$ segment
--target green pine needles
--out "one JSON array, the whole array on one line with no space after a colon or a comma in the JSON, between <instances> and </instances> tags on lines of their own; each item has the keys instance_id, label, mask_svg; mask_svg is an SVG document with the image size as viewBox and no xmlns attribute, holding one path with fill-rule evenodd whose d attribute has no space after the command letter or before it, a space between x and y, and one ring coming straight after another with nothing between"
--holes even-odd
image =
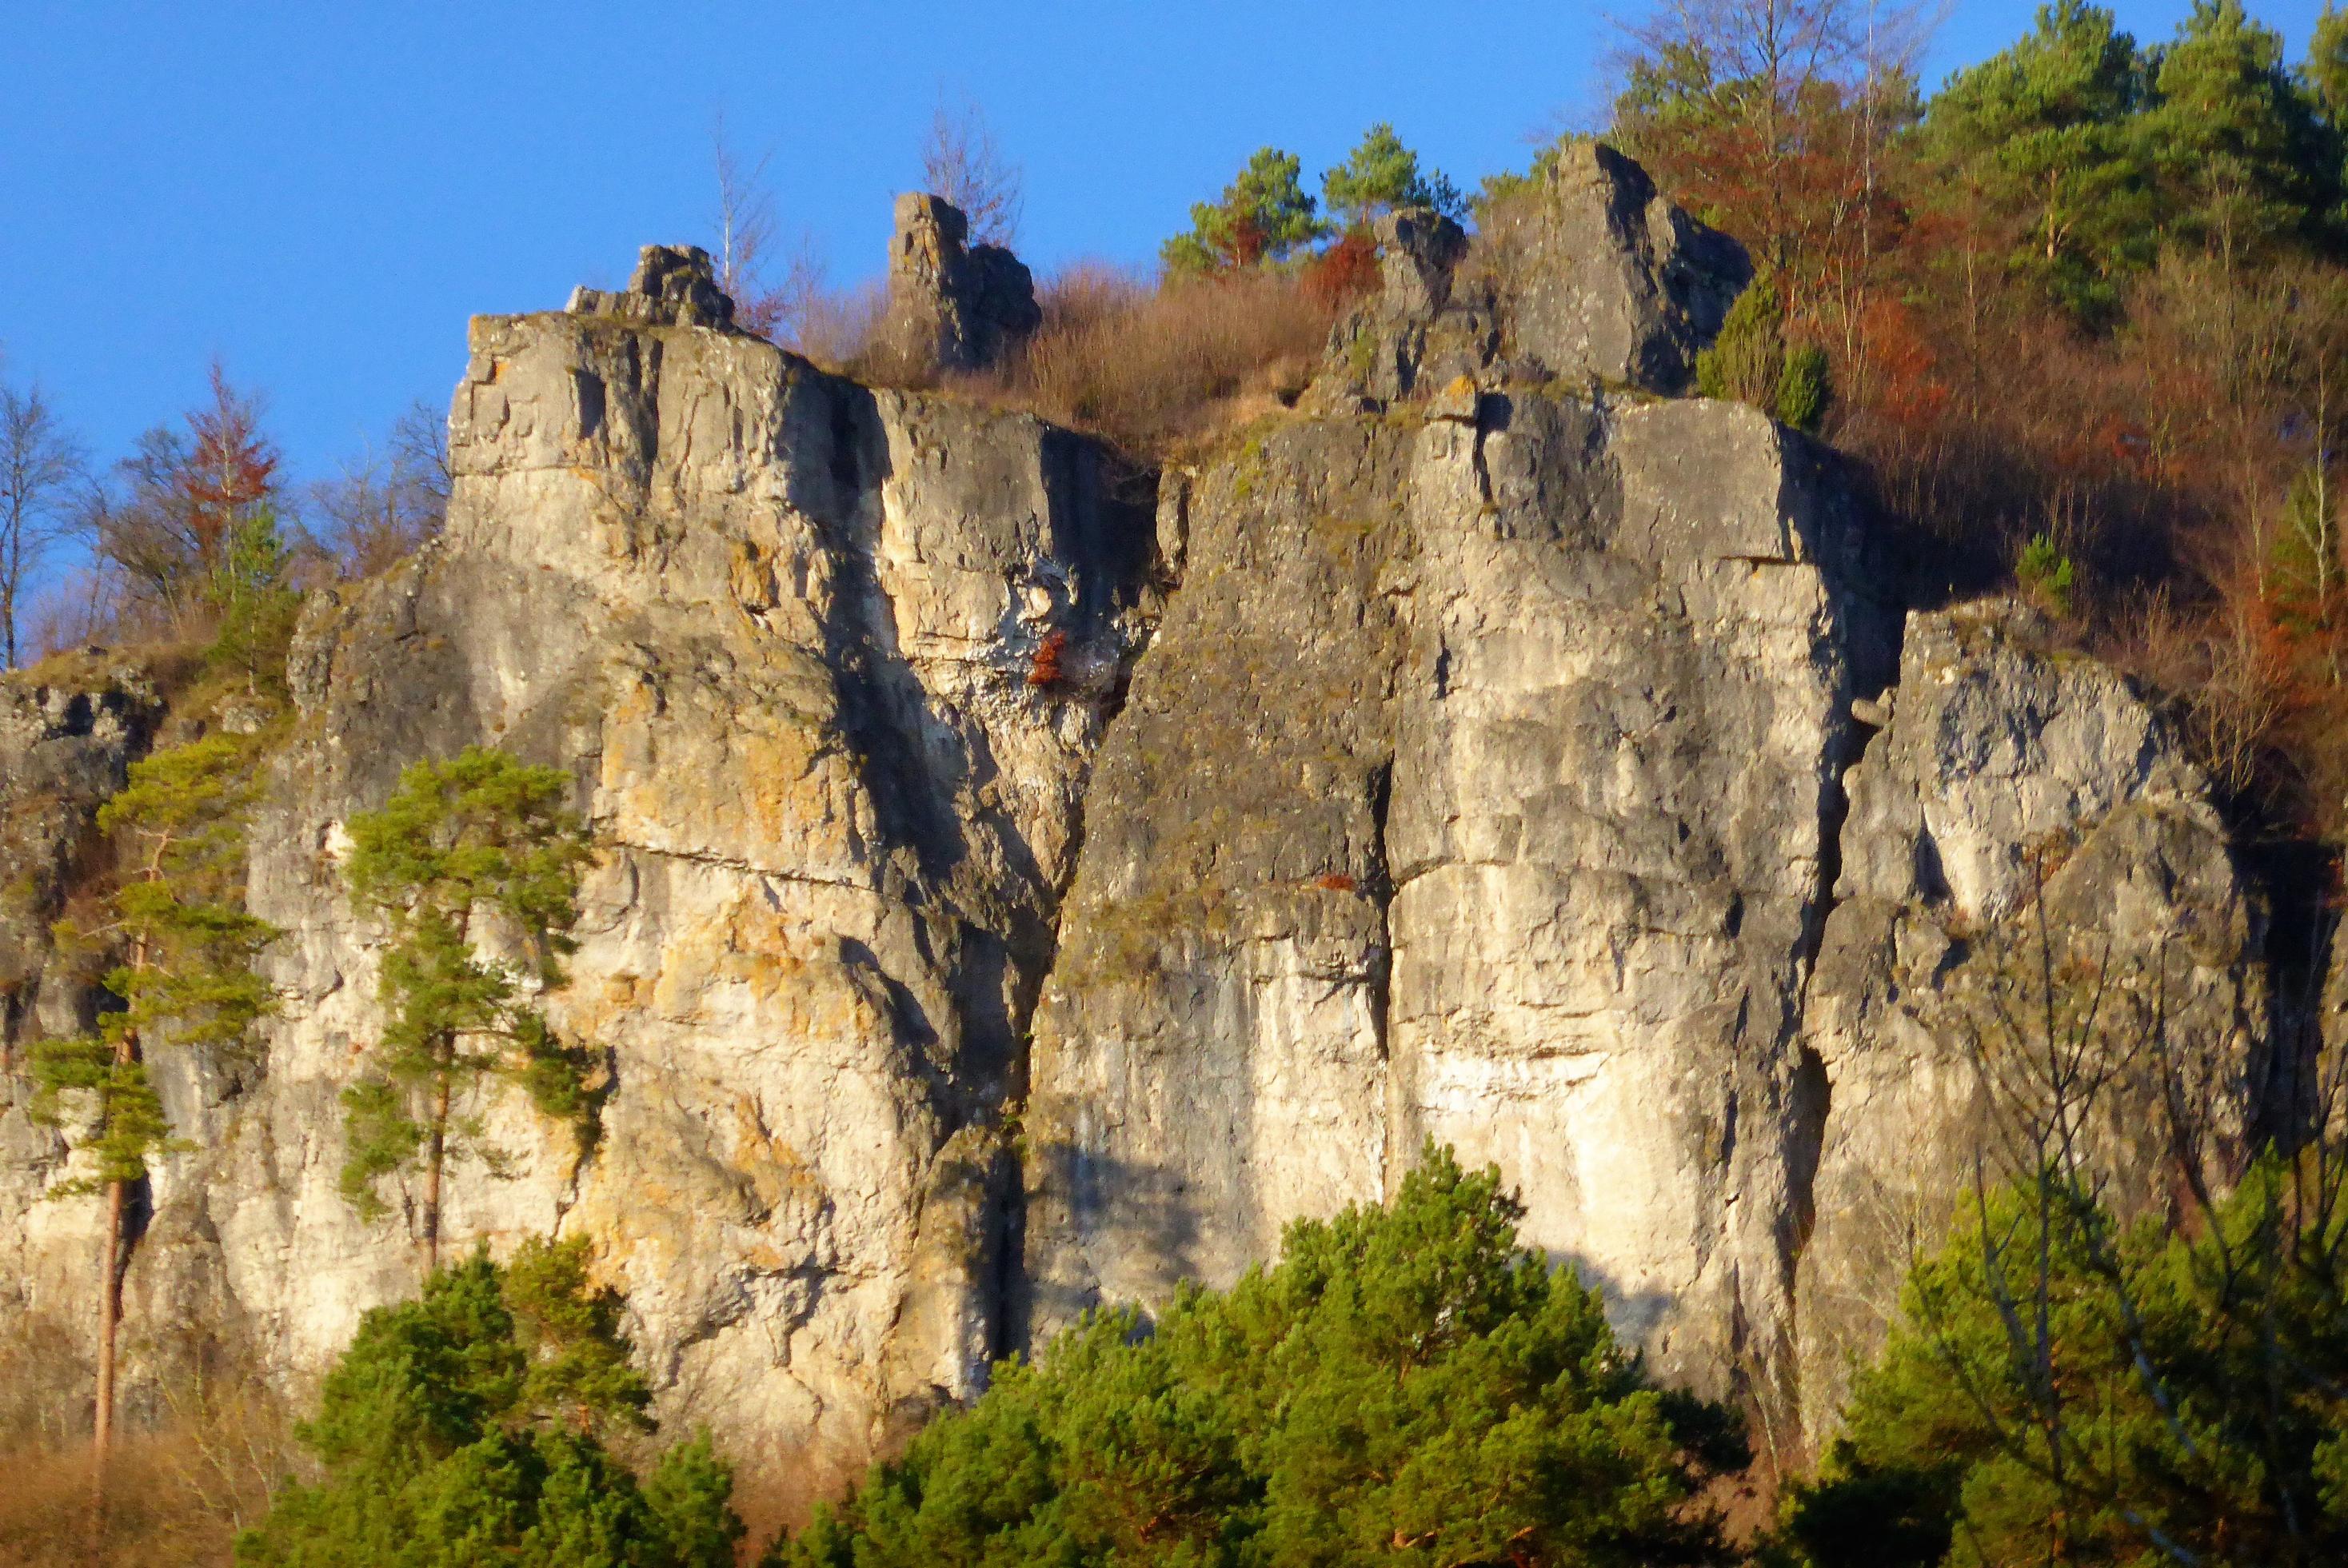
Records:
<instances>
[{"instance_id":1,"label":"green pine needles","mask_svg":"<svg viewBox=\"0 0 2348 1568\"><path fill-rule=\"evenodd\" d=\"M1268 146L1258 149L1217 201L1193 204L1191 231L1169 240L1161 249L1161 258L1169 272L1198 273L1283 261L1294 251L1323 237L1326 231L1302 183L1302 163L1298 156Z\"/></svg>"},{"instance_id":2,"label":"green pine needles","mask_svg":"<svg viewBox=\"0 0 2348 1568\"><path fill-rule=\"evenodd\" d=\"M427 1268L438 1267L445 1167L450 1156L468 1153L495 1166L499 1157L476 1117L458 1114L487 1083L499 1080L523 1087L541 1113L590 1129L592 1112L586 1052L558 1040L530 997L564 984L579 880L592 850L582 826L563 804L572 782L561 769L526 765L500 751L471 746L452 760L413 764L382 809L353 817L346 877L355 903L382 916L389 928L379 991L387 1019L363 1078L345 1091L347 1155L341 1182L345 1196L370 1219L386 1212L377 1184L418 1163L422 1166L419 1245Z\"/></svg>"},{"instance_id":3,"label":"green pine needles","mask_svg":"<svg viewBox=\"0 0 2348 1568\"><path fill-rule=\"evenodd\" d=\"M630 1364L617 1296L589 1280L585 1241L529 1242L502 1267L481 1254L428 1278L419 1300L370 1311L323 1387L318 1415L298 1430L324 1472L318 1483L283 1488L264 1521L237 1542L237 1562L248 1568L448 1568L493 1563L517 1568L731 1568L743 1526L731 1509L732 1475L704 1438L666 1448L643 1479L611 1453L606 1440L650 1432L648 1386Z\"/></svg>"},{"instance_id":4,"label":"green pine needles","mask_svg":"<svg viewBox=\"0 0 2348 1568\"><path fill-rule=\"evenodd\" d=\"M1816 345L1787 343L1784 330L1785 308L1776 274L1765 267L1733 303L1714 345L1699 353L1696 364L1697 389L1704 396L1742 401L1760 408L1792 428L1815 433L1832 401L1828 358Z\"/></svg>"},{"instance_id":5,"label":"green pine needles","mask_svg":"<svg viewBox=\"0 0 2348 1568\"><path fill-rule=\"evenodd\" d=\"M55 931L61 950L115 956L102 986L118 1006L104 1014L95 1035L36 1043L29 1055L35 1089L29 1110L36 1122L73 1129L77 1152L88 1157L83 1175L49 1189L53 1196L102 1194L108 1202L102 1252L96 1426L101 1457L110 1438L122 1276L129 1263L125 1222L129 1189L148 1177L151 1160L191 1145L175 1135L149 1072L148 1055L154 1048L201 1049L231 1070L242 1065L253 1025L275 1006L274 993L251 966L279 930L243 908L245 825L254 797L252 739L220 734L160 752L131 766L126 786L102 806L96 820L120 856L120 876L93 926L60 921Z\"/></svg>"},{"instance_id":6,"label":"green pine needles","mask_svg":"<svg viewBox=\"0 0 2348 1568\"><path fill-rule=\"evenodd\" d=\"M1187 1288L1148 1333L1130 1311L1095 1315L1055 1340L1035 1367L1006 1361L974 1407L941 1416L848 1499L770 1553L770 1568L879 1568L1037 1564L1578 1563L1597 1565L1715 1561L1720 1550L1712 1522L1691 1500L1710 1462L1736 1455L1719 1413L1653 1390L1611 1334L1597 1295L1518 1244L1522 1209L1494 1172L1465 1173L1447 1151L1431 1148L1389 1208L1353 1207L1332 1220L1292 1225L1277 1267L1253 1270L1227 1293Z\"/></svg>"},{"instance_id":7,"label":"green pine needles","mask_svg":"<svg viewBox=\"0 0 2348 1568\"><path fill-rule=\"evenodd\" d=\"M2230 1196L2199 1211L2195 1234L2119 1223L2088 1177L2054 1166L1985 1194L1947 1243L1911 1269L1899 1322L1879 1361L1859 1376L1840 1437L1812 1480L1788 1497L1784 1546L1807 1568L1997 1563L2315 1565L2348 1562L2348 1182L2333 1148L2291 1160L2261 1156Z\"/></svg>"},{"instance_id":8,"label":"green pine needles","mask_svg":"<svg viewBox=\"0 0 2348 1568\"><path fill-rule=\"evenodd\" d=\"M1466 216L1466 203L1454 183L1439 170L1423 170L1416 152L1400 140L1390 122L1373 124L1343 165L1326 171L1323 179L1323 203L1333 220L1343 230L1363 229L1381 212L1406 208L1427 208L1456 220Z\"/></svg>"}]
</instances>

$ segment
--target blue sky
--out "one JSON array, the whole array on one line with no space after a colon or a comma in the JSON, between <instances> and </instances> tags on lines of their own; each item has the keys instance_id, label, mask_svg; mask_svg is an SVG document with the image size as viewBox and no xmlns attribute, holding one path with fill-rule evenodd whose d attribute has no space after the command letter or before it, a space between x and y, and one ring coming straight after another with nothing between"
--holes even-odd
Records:
<instances>
[{"instance_id":1,"label":"blue sky","mask_svg":"<svg viewBox=\"0 0 2348 1568\"><path fill-rule=\"evenodd\" d=\"M210 360L267 396L271 427L303 477L331 472L418 396L443 405L461 366L467 314L560 306L574 282L621 282L641 242L706 239L715 200L709 140L718 113L739 149L772 153L768 177L785 227L810 233L839 282L879 269L891 193L913 182L920 138L939 97L979 102L1026 179L1021 251L1042 271L1086 255L1138 262L1260 143L1294 149L1315 176L1381 118L1462 184L1527 158L1531 133L1598 105L1612 33L1601 9L1572 4L1128 5L603 4L262 4L9 0L0 65L0 366L14 381L38 378L92 449L108 457L200 397ZM2032 0L1958 0L1927 55L1927 82L2002 46L2028 26ZM2118 0L2120 19L2144 38L2168 36L2190 0ZM2252 10L2302 47L2320 0L2253 0Z\"/></svg>"}]
</instances>

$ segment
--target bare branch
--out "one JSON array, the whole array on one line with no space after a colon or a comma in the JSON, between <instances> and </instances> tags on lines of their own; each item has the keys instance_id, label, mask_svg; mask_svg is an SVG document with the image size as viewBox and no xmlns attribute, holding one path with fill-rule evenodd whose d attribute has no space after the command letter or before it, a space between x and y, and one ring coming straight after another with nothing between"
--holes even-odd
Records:
<instances>
[{"instance_id":1,"label":"bare branch","mask_svg":"<svg viewBox=\"0 0 2348 1568\"><path fill-rule=\"evenodd\" d=\"M1004 157L981 108L969 99L955 110L940 96L922 152L922 189L960 209L968 220L970 242L1008 247L1014 241L1024 207L1023 180L1019 168Z\"/></svg>"},{"instance_id":2,"label":"bare branch","mask_svg":"<svg viewBox=\"0 0 2348 1568\"><path fill-rule=\"evenodd\" d=\"M82 446L67 433L37 384L22 390L0 384L0 666L14 668L19 662L24 600L27 589L54 543L67 529L69 497L86 470Z\"/></svg>"}]
</instances>

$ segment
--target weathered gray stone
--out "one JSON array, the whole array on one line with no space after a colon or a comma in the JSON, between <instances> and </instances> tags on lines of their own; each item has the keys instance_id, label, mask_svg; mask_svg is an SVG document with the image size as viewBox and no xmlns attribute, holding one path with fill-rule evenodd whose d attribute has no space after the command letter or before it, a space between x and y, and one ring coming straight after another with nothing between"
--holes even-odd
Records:
<instances>
[{"instance_id":1,"label":"weathered gray stone","mask_svg":"<svg viewBox=\"0 0 2348 1568\"><path fill-rule=\"evenodd\" d=\"M1560 149L1555 169L1492 212L1473 247L1451 220L1420 209L1384 214L1374 230L1381 256L1381 288L1334 324L1312 406L1339 412L1445 391L1463 382L1472 388L1554 382L1668 393L1682 390L1692 377L1695 354L1711 342L1752 270L1736 242L1696 221L1659 194L1641 167L1601 143L1573 143Z\"/></svg>"},{"instance_id":2,"label":"weathered gray stone","mask_svg":"<svg viewBox=\"0 0 2348 1568\"><path fill-rule=\"evenodd\" d=\"M1513 215L1501 282L1508 325L1507 353L1544 368L1550 375L1667 392L1681 391L1693 377L1695 354L1716 335L1729 308L1751 276L1751 264L1735 241L1697 221L1662 195L1641 166L1600 141L1573 141L1560 148L1553 174Z\"/></svg>"},{"instance_id":3,"label":"weathered gray stone","mask_svg":"<svg viewBox=\"0 0 2348 1568\"><path fill-rule=\"evenodd\" d=\"M346 1339L363 1309L413 1290L417 1266L406 1220L364 1225L335 1190L344 1149L337 1097L377 1033L378 932L345 905L339 869L349 815L382 801L404 762L486 742L569 770L596 842L569 987L548 1002L558 1028L595 1050L612 1079L592 1159L516 1098L488 1091L473 1105L510 1164L456 1168L446 1221L454 1245L554 1232L592 1237L599 1273L629 1292L632 1330L667 1412L819 1487L860 1466L906 1419L971 1389L1009 1337L999 1309L1017 1184L1003 1122L1074 852L1087 764L1154 608L1148 489L1100 447L1030 418L852 385L754 338L602 313L479 319L450 423L454 488L445 536L377 580L318 595L305 611L290 671L302 716L252 839L251 906L290 933L269 958L283 1009L266 1025L265 1075L228 1097L168 1081L172 1115L201 1149L158 1163L153 1223L130 1270L131 1409L153 1393L167 1325L200 1320L252 1351L279 1385L297 1390ZM66 1172L54 1148L22 1152L10 1120L6 1280L28 1317L76 1343L88 1335L90 1200L33 1201Z\"/></svg>"},{"instance_id":4,"label":"weathered gray stone","mask_svg":"<svg viewBox=\"0 0 2348 1568\"><path fill-rule=\"evenodd\" d=\"M1083 857L1034 1041L1029 1258L1042 1327L1096 1300L1159 1300L1179 1276L1226 1280L1272 1248L1285 1221L1384 1194L1431 1137L1524 1184L1531 1237L1585 1268L1661 1369L1719 1392L1791 1377L1787 1212L1818 1132L1818 1072L1799 1054L1799 992L1823 907L1858 681L1881 678L1884 614L1864 591L1852 525L1798 447L1753 411L1725 405L1634 407L1608 417L1573 400L1488 396L1477 419L1406 432L1344 419L1272 430L1188 492L1189 569L1095 773ZM1680 466L1730 477L1663 509L1653 499Z\"/></svg>"},{"instance_id":5,"label":"weathered gray stone","mask_svg":"<svg viewBox=\"0 0 2348 1568\"><path fill-rule=\"evenodd\" d=\"M102 803L120 786L162 717L163 703L151 673L136 661L70 653L33 670L0 676L0 1432L61 1425L74 1419L73 1378L92 1365L84 1346L44 1319L37 1308L86 1289L95 1276L98 1235L89 1205L44 1205L39 1196L67 1159L73 1130L36 1125L26 1114L32 1086L23 1071L32 1040L78 1034L93 1025L94 986L87 968L57 952L50 931L77 880L92 870L94 818Z\"/></svg>"},{"instance_id":6,"label":"weathered gray stone","mask_svg":"<svg viewBox=\"0 0 2348 1568\"><path fill-rule=\"evenodd\" d=\"M1468 248L1465 234L1452 220L1426 210L1406 209L1381 215L1374 231L1380 251L1380 291L1332 326L1324 372L1313 391L1313 406L1344 413L1365 403L1376 406L1459 384L1471 405L1477 382L1491 380L1500 338L1490 291L1480 277L1466 291L1455 289L1455 274Z\"/></svg>"},{"instance_id":7,"label":"weathered gray stone","mask_svg":"<svg viewBox=\"0 0 2348 1568\"><path fill-rule=\"evenodd\" d=\"M639 324L661 326L695 326L732 331L735 302L718 287L710 256L699 247L644 246L627 290L614 293L582 286L574 291L568 308L573 314L609 315Z\"/></svg>"},{"instance_id":8,"label":"weathered gray stone","mask_svg":"<svg viewBox=\"0 0 2348 1568\"><path fill-rule=\"evenodd\" d=\"M1775 1462L1792 1463L1829 1423L1850 1359L1872 1352L1905 1262L1879 1224L1888 1205L1935 1235L1993 1143L1986 1085L1973 1051L2015 950L1972 928L2016 909L2018 867L2070 846L2035 899L2069 946L2109 935L2115 976L2167 989L2169 1056L2201 1102L2214 1166L2241 1127L2260 1024L2259 916L2199 779L2145 702L2100 664L2029 648L1986 612L1916 618L1893 694L1900 621L1878 595L1885 576L1838 476L1813 446L1741 405L1667 402L1602 411L1571 399L1485 395L1471 422L1308 421L1265 430L1184 489L1188 573L1098 762L1057 962L1037 1012L1028 1116L1029 1266L1038 1331L1097 1301L1162 1301L1179 1277L1225 1281L1273 1249L1285 1221L1384 1195L1431 1137L1521 1184L1529 1236L1604 1288L1614 1317L1663 1375L1748 1405ZM2098 1159L2141 1192L2168 1152L2134 1067L2097 1112ZM1928 839L1962 856L1962 905L1900 871L1929 860Z\"/></svg>"},{"instance_id":9,"label":"weathered gray stone","mask_svg":"<svg viewBox=\"0 0 2348 1568\"><path fill-rule=\"evenodd\" d=\"M1900 681L1880 730L1851 774L1841 870L1803 1026L1831 1098L1797 1283L1801 1416L1810 1432L1828 1429L1855 1366L1882 1343L1907 1264L1970 1198L1976 1172L1993 1182L2014 1163L2016 1127L2048 1111L2041 1067L2050 1048L2085 1043L2105 1083L2071 1110L2096 1127L2092 1153L2123 1214L2163 1211L2177 1176L2171 1097L2182 1095L2213 1179L2232 1168L2251 1116L2266 1030L2262 907L2235 859L2206 782L2160 716L2118 673L2081 655L2049 649L2031 611L1993 604L1909 618ZM2043 963L2066 974L2049 1040Z\"/></svg>"},{"instance_id":10,"label":"weathered gray stone","mask_svg":"<svg viewBox=\"0 0 2348 1568\"><path fill-rule=\"evenodd\" d=\"M905 193L897 199L889 266L891 328L905 350L940 369L968 372L991 364L1041 324L1030 271L1007 249L989 244L966 247L967 219L960 210L941 198L924 193Z\"/></svg>"},{"instance_id":11,"label":"weathered gray stone","mask_svg":"<svg viewBox=\"0 0 2348 1568\"><path fill-rule=\"evenodd\" d=\"M1185 1277L1223 1282L1272 1253L1287 1220L1384 1196L1432 1138L1521 1184L1529 1238L1583 1270L1657 1372L1746 1403L1779 1463L1826 1430L1852 1360L1878 1344L1908 1251L1943 1225L2030 1091L1990 1051L2035 939L2114 979L2116 1024L2159 999L2168 1081L2196 1103L2212 1169L2250 1122L2266 1023L2263 916L2200 778L2156 706L2006 607L1903 617L1835 458L1746 406L1641 395L1682 374L1738 273L1622 159L1576 152L1505 270L1460 261L1457 231L1424 213L1387 220L1384 282L1302 416L1273 416L1157 481L1066 431L953 399L863 388L736 332L698 252L649 250L632 288L545 315L479 319L450 423L455 490L445 537L379 579L313 600L289 671L301 712L252 839L252 907L288 930L268 969L284 1001L256 1072L158 1057L166 1104L200 1149L160 1161L130 1279L132 1407L194 1361L225 1357L295 1389L417 1266L403 1223L364 1226L338 1195L340 1093L378 1029L379 935L341 897L345 827L414 759L486 741L568 769L599 847L557 1024L602 1052L611 1083L592 1154L506 1096L473 1104L511 1162L456 1172L448 1229L500 1248L545 1231L591 1236L670 1415L821 1488L1015 1348L1098 1301L1162 1302ZM156 722L145 686L16 679L0 686L0 869L32 891L0 924L0 976L56 1030L82 1003L50 978L44 930L93 812ZM94 1204L57 1198L73 1141L28 1122L0 1102L0 1379L71 1411L89 1329ZM963 241L952 208L909 197L891 271L940 364L973 364L1034 323L1024 268ZM2093 1156L2135 1203L2156 1204L2171 1155L2124 1029Z\"/></svg>"}]
</instances>

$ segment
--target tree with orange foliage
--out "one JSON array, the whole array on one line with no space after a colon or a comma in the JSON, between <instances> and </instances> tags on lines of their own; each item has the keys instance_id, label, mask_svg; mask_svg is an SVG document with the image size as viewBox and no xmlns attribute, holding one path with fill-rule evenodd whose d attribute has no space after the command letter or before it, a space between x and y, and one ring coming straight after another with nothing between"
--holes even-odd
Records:
<instances>
[{"instance_id":1,"label":"tree with orange foliage","mask_svg":"<svg viewBox=\"0 0 2348 1568\"><path fill-rule=\"evenodd\" d=\"M1830 343L1847 373L1862 364L1869 306L1886 282L1884 264L1907 220L1890 173L1896 138L1919 112L1910 62L1922 32L1912 5L1861 5L1859 0L1668 0L1629 31L1625 87L1616 100L1611 139L1639 159L1676 199L1745 241L1760 265L1779 278L1788 335Z\"/></svg>"},{"instance_id":2,"label":"tree with orange foliage","mask_svg":"<svg viewBox=\"0 0 2348 1568\"><path fill-rule=\"evenodd\" d=\"M217 362L209 374L210 400L185 416L186 433L160 425L140 436L132 454L117 465L118 484L90 496L80 523L95 555L125 580L133 620L157 631L175 631L211 600L241 533L271 512L278 497L281 455L262 431L260 400L233 387Z\"/></svg>"}]
</instances>

